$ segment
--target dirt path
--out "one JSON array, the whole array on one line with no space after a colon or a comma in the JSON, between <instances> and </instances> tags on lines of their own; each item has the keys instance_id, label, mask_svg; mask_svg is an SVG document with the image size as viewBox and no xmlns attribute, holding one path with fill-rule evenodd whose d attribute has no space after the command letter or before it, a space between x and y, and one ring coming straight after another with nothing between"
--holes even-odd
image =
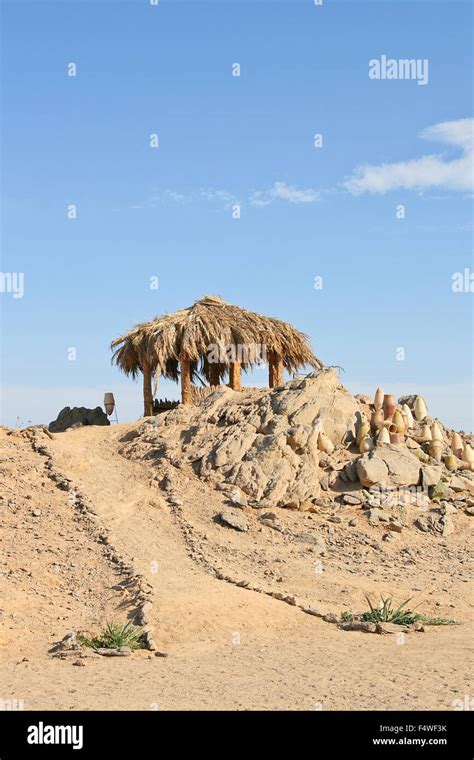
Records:
<instances>
[{"instance_id":1,"label":"dirt path","mask_svg":"<svg viewBox=\"0 0 474 760\"><path fill-rule=\"evenodd\" d=\"M396 637L344 632L287 604L217 579L206 568L206 561L236 568L239 551L247 572L261 555L261 577L269 570L263 552L272 550L270 565L286 548L272 536L262 538L255 532L245 536L224 530L209 520L217 506L203 484L186 494L187 480L183 475L179 509L173 508L162 492L150 466L118 456L119 439L132 425L109 428L86 428L57 435L49 444L56 465L87 497L117 550L123 551L154 586L154 603L151 622L158 647L170 655L163 659L143 651L130 658L89 659L85 668L71 667L71 663L51 659L40 635L28 652L28 662L5 661L3 673L4 695L23 699L31 709L409 709L452 709L452 701L470 693L466 664L467 626L430 629L426 634L412 634L397 644ZM324 591L344 588L349 581L356 590L357 579L334 565ZM309 555L302 565L295 564L287 571L287 583L297 590L297 572L314 559ZM197 550L182 534L188 528L196 539ZM462 600L465 587L460 582L456 597ZM458 609L465 617L468 604ZM333 599L337 612L340 599ZM365 580L359 580L360 594ZM104 616L112 614L104 606Z\"/></svg>"}]
</instances>

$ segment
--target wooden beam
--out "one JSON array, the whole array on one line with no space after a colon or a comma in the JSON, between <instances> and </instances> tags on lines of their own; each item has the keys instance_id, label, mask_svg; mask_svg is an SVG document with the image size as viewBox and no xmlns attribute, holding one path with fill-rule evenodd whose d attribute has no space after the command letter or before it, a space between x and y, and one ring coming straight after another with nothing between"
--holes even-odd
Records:
<instances>
[{"instance_id":1,"label":"wooden beam","mask_svg":"<svg viewBox=\"0 0 474 760\"><path fill-rule=\"evenodd\" d=\"M181 352L180 359L181 385L181 401L183 405L189 405L192 403L191 392L191 369L189 356Z\"/></svg>"},{"instance_id":2,"label":"wooden beam","mask_svg":"<svg viewBox=\"0 0 474 760\"><path fill-rule=\"evenodd\" d=\"M143 388L144 410L144 416L153 416L153 405L152 382L152 370L150 365L146 359L142 360L143 382Z\"/></svg>"},{"instance_id":3,"label":"wooden beam","mask_svg":"<svg viewBox=\"0 0 474 760\"><path fill-rule=\"evenodd\" d=\"M230 378L230 387L235 391L241 391L241 367L240 362L236 361L230 363L230 368L229 372Z\"/></svg>"}]
</instances>

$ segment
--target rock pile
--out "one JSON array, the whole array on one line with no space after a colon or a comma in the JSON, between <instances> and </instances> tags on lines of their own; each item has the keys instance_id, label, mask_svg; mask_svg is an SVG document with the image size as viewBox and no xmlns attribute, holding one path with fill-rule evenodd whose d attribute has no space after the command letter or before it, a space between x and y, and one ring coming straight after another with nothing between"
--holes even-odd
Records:
<instances>
[{"instance_id":1,"label":"rock pile","mask_svg":"<svg viewBox=\"0 0 474 760\"><path fill-rule=\"evenodd\" d=\"M455 499L457 507L472 508L474 491L473 465L469 459L472 439L468 435L455 433L429 417L424 401L417 396L401 398L398 403L378 389L374 401L366 397L354 397L342 386L335 369L325 369L271 390L234 392L228 387L219 387L196 406L178 408L149 419L124 439L123 453L128 456L169 461L175 467L191 466L197 476L219 489L228 489L232 509L220 516L221 521L245 531L245 520L238 513L240 505L258 508L284 507L304 511L316 511L321 503L336 500L346 491L344 504L359 504L375 517L374 492L414 490L424 492L428 501L436 496L435 508L442 510ZM420 528L446 535L450 528L451 516L439 513ZM404 523L395 513L388 520L390 531L398 532Z\"/></svg>"}]
</instances>

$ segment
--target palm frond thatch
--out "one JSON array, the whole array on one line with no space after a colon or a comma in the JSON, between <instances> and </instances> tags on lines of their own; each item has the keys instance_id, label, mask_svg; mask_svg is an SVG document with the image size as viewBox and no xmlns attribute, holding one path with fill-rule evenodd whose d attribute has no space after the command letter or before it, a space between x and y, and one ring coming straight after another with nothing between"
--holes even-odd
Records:
<instances>
[{"instance_id":1,"label":"palm frond thatch","mask_svg":"<svg viewBox=\"0 0 474 760\"><path fill-rule=\"evenodd\" d=\"M181 353L185 353L191 360L191 373L193 381L209 377L208 353L211 345L230 346L262 346L267 353L274 352L281 356L286 370L293 373L304 366L319 368L324 364L312 353L307 336L283 321L256 313L228 303L218 296L206 296L189 307L138 325L112 342L113 355L112 360L123 372L135 378L143 368L144 361L158 374L176 381L179 377L179 362ZM261 362L258 350L247 354L241 366L244 370ZM223 377L230 363L224 359L219 365L219 376Z\"/></svg>"}]
</instances>

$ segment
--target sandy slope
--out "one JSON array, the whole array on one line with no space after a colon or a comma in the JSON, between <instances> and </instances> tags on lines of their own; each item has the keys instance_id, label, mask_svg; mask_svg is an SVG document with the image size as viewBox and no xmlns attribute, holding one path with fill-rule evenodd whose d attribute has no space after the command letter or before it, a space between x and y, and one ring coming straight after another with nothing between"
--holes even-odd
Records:
<instances>
[{"instance_id":1,"label":"sandy slope","mask_svg":"<svg viewBox=\"0 0 474 760\"><path fill-rule=\"evenodd\" d=\"M469 601L467 597L467 517L463 516L456 533L442 540L412 531L391 545L381 545L379 531L367 527L348 538L340 526L334 525L322 557L322 574L314 570L321 556L312 543L295 537L300 532L326 530L323 516L280 511L286 534L260 527L254 514L247 515L252 529L242 534L217 524L213 519L225 497L183 472L176 475L173 494L181 504L173 507L158 483L163 474L157 465L131 461L118 454L120 437L134 425L122 425L109 428L85 428L56 435L47 445L56 467L87 497L118 552L129 558L154 586L155 603L151 619L158 648L169 653L167 659L142 651L129 658L86 659L86 668L53 658L46 652L52 642L74 628L94 628L108 618L126 619L119 592L112 591L118 573L73 510L66 494L45 478L43 460L23 439L2 433L2 495L15 491L13 507L4 501L5 528L2 545L8 547L2 566L7 584L0 636L2 664L2 698L23 699L28 709L452 709L452 700L473 692L468 682ZM401 645L395 637L344 632L285 603L215 578L213 567L237 578L258 580L263 587L301 596L329 611L364 609L363 593L389 592L425 599L423 611L459 618L464 626L429 629L425 634L409 634ZM53 554L59 554L60 574L50 566ZM31 509L40 508L41 517L32 517ZM13 584L7 572L13 567Z\"/></svg>"}]
</instances>

